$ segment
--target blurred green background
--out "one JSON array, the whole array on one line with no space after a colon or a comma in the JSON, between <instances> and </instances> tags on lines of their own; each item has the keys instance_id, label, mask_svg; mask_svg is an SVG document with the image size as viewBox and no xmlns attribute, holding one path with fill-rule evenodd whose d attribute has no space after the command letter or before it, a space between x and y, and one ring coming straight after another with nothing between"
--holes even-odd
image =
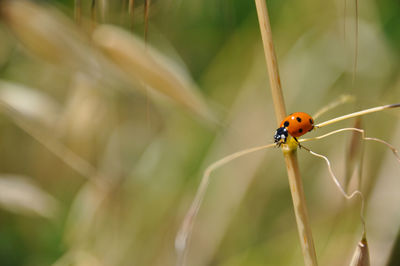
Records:
<instances>
[{"instance_id":1,"label":"blurred green background","mask_svg":"<svg viewBox=\"0 0 400 266\"><path fill-rule=\"evenodd\" d=\"M75 1L1 1L0 50L0 266L23 265L175 265L174 238L195 194L204 170L210 163L234 151L272 142L277 123L274 116L264 56L254 2L234 0L151 1L147 45L144 49L144 2L136 0L132 26L127 1L97 1L95 22L91 20L91 1L82 0L80 24L75 21ZM286 104L288 113L302 111L312 114L345 94L353 95L355 100L325 113L317 122L366 108L400 101L400 2L387 0L359 2L357 76L353 85L356 31L355 1L287 1L267 0ZM238 159L215 172L196 222L188 256L188 265L303 265L285 167L279 150L274 148ZM306 146L330 158L335 173L343 183L349 183L349 191L360 186L366 197L367 235L370 247L371 265L399 265L400 187L399 164L386 146L365 141L364 164L351 167L350 148L351 133L342 133L323 140L311 142ZM348 265L361 235L358 200L344 201L331 180L323 161L299 149L298 154L319 265ZM367 136L381 138L400 148L400 110L395 109L365 116L360 122ZM118 29L98 31L102 24L111 24L137 36L137 43L110 35ZM354 120L349 120L309 133L315 136L343 127L354 126ZM123 51L121 59L103 43L113 41L111 48ZM137 51L138 64L125 55ZM362 172L361 184L356 180L360 168Z\"/></svg>"}]
</instances>

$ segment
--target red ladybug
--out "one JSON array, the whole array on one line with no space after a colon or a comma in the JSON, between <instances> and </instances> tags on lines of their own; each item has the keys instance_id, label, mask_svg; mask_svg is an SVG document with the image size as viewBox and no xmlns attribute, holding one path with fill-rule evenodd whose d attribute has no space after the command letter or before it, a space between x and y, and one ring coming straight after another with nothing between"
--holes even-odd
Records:
<instances>
[{"instance_id":1,"label":"red ladybug","mask_svg":"<svg viewBox=\"0 0 400 266\"><path fill-rule=\"evenodd\" d=\"M291 135L297 142L297 137L299 137L310 131L314 128L314 122L311 116L306 113L302 112L295 112L286 117L281 123L279 128L275 131L274 140L277 145L281 145L282 143L286 143L288 135Z\"/></svg>"}]
</instances>

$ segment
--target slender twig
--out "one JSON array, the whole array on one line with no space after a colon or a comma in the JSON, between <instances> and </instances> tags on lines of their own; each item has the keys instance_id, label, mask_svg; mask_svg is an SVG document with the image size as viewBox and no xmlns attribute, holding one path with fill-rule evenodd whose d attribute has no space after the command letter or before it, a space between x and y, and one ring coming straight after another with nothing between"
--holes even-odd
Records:
<instances>
[{"instance_id":1,"label":"slender twig","mask_svg":"<svg viewBox=\"0 0 400 266\"><path fill-rule=\"evenodd\" d=\"M387 142L383 140L376 138L370 137L366 137L363 129L357 128L340 128L342 129L335 130L320 136L310 138L306 139L300 139L299 142L301 143L315 140L319 140L324 138L341 132L348 131L353 131L361 133L361 136L363 140L369 141L373 141L381 143L387 146L392 152L396 158L396 159L400 164L400 156L398 151L394 146Z\"/></svg>"},{"instance_id":2,"label":"slender twig","mask_svg":"<svg viewBox=\"0 0 400 266\"><path fill-rule=\"evenodd\" d=\"M363 229L363 237L367 236L366 235L366 228L364 216L364 197L361 191L357 190L354 191L350 194L347 193L334 174L329 159L325 156L314 152L302 145L301 147L308 152L313 155L324 159L328 167L329 172L331 177L341 193L346 199L350 199L354 197L357 193L360 197L361 201L360 218L362 223ZM397 161L400 163L400 157L398 152L394 146L387 142L383 140L376 138L366 137L364 129L354 128L343 128L341 129L335 130L324 135L311 138L307 139L301 139L300 141L301 143L306 142L313 140L319 140L332 135L343 132L348 131L352 131L357 132L361 134L361 140L365 140L378 142L387 146L393 153ZM362 169L362 159L360 166ZM359 179L359 185L361 182Z\"/></svg>"},{"instance_id":3,"label":"slender twig","mask_svg":"<svg viewBox=\"0 0 400 266\"><path fill-rule=\"evenodd\" d=\"M320 116L342 104L354 101L355 97L351 95L341 95L339 98L327 105L322 108L313 115L312 116L314 120L317 120Z\"/></svg>"},{"instance_id":4,"label":"slender twig","mask_svg":"<svg viewBox=\"0 0 400 266\"><path fill-rule=\"evenodd\" d=\"M364 140L374 141L379 142L385 145L390 149L391 149L392 152L396 158L396 159L400 164L400 156L397 150L394 146L383 140L377 138L365 137Z\"/></svg>"},{"instance_id":5,"label":"slender twig","mask_svg":"<svg viewBox=\"0 0 400 266\"><path fill-rule=\"evenodd\" d=\"M288 152L284 152L284 156L286 164L296 219L305 265L317 265L317 261L311 229L308 221L308 217L305 198L295 149ZM278 123L286 117L286 112L279 74L277 61L274 49L271 30L267 8L265 0L255 0L258 16L268 70L276 117Z\"/></svg>"},{"instance_id":6,"label":"slender twig","mask_svg":"<svg viewBox=\"0 0 400 266\"><path fill-rule=\"evenodd\" d=\"M81 21L81 0L75 0L75 20L78 25L80 25Z\"/></svg>"},{"instance_id":7,"label":"slender twig","mask_svg":"<svg viewBox=\"0 0 400 266\"><path fill-rule=\"evenodd\" d=\"M144 5L144 38L146 46L147 49L148 33L148 24L150 8L151 0L145 0ZM148 88L146 85L145 90L146 96L145 94L146 100L146 118L148 129L152 128L151 127L150 114L150 106L148 92Z\"/></svg>"},{"instance_id":8,"label":"slender twig","mask_svg":"<svg viewBox=\"0 0 400 266\"><path fill-rule=\"evenodd\" d=\"M135 5L135 1L133 0L129 0L128 12L130 19L130 24L131 30L133 30L134 24L134 15Z\"/></svg>"},{"instance_id":9,"label":"slender twig","mask_svg":"<svg viewBox=\"0 0 400 266\"><path fill-rule=\"evenodd\" d=\"M144 40L147 41L148 35L148 24L150 8L151 0L145 0L144 5Z\"/></svg>"},{"instance_id":10,"label":"slender twig","mask_svg":"<svg viewBox=\"0 0 400 266\"><path fill-rule=\"evenodd\" d=\"M344 0L344 6L343 11L344 15L343 20L343 38L345 42L346 39L346 15L347 11L346 13L347 9L347 0Z\"/></svg>"},{"instance_id":11,"label":"slender twig","mask_svg":"<svg viewBox=\"0 0 400 266\"><path fill-rule=\"evenodd\" d=\"M397 104L392 104L371 108L364 110L356 112L346 115L342 116L323 122L316 125L315 128L320 128L328 125L334 123L347 119L372 113L380 111L387 109L400 107L400 103L395 103Z\"/></svg>"},{"instance_id":12,"label":"slender twig","mask_svg":"<svg viewBox=\"0 0 400 266\"><path fill-rule=\"evenodd\" d=\"M363 231L363 235L365 235L366 230L364 214L364 208L365 202L364 197L361 191L359 190L355 190L350 194L348 194L340 183L336 176L333 172L329 159L325 156L312 151L304 146L302 146L303 149L307 151L311 154L317 157L324 159L327 165L328 169L328 170L333 181L343 196L344 197L349 200L356 196L357 195L359 196L361 200L360 217L362 223Z\"/></svg>"},{"instance_id":13,"label":"slender twig","mask_svg":"<svg viewBox=\"0 0 400 266\"><path fill-rule=\"evenodd\" d=\"M278 123L283 120L286 116L286 112L279 74L279 71L276 57L273 42L272 35L267 8L265 0L255 0L258 16L262 38L265 56L267 64L268 73L270 81L271 89L277 122Z\"/></svg>"},{"instance_id":14,"label":"slender twig","mask_svg":"<svg viewBox=\"0 0 400 266\"><path fill-rule=\"evenodd\" d=\"M355 0L355 35L354 54L353 72L352 79L352 85L353 89L355 89L355 85L357 73L358 59L358 45L359 37L358 39L359 34L358 11L358 0Z\"/></svg>"},{"instance_id":15,"label":"slender twig","mask_svg":"<svg viewBox=\"0 0 400 266\"><path fill-rule=\"evenodd\" d=\"M94 30L97 21L96 8L96 0L92 0L91 5L91 15L92 27Z\"/></svg>"},{"instance_id":16,"label":"slender twig","mask_svg":"<svg viewBox=\"0 0 400 266\"><path fill-rule=\"evenodd\" d=\"M202 178L201 183L198 189L194 200L191 205L189 210L185 216L181 227L176 237L175 242L175 246L177 253L177 266L181 266L185 265L188 248L195 220L204 197L207 188L210 180L211 173L215 170L228 163L240 157L275 146L275 144L273 143L267 145L259 146L251 148L236 152L225 157L215 162L207 167Z\"/></svg>"}]
</instances>

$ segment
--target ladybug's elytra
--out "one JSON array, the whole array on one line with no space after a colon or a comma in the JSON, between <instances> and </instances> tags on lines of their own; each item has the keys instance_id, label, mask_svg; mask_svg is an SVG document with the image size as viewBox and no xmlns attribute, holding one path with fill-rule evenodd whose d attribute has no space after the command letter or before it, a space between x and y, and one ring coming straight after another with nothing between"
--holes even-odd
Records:
<instances>
[{"instance_id":1,"label":"ladybug's elytra","mask_svg":"<svg viewBox=\"0 0 400 266\"><path fill-rule=\"evenodd\" d=\"M274 140L277 145L281 145L282 143L286 143L289 134L297 141L297 137L299 137L310 131L314 128L314 122L311 116L306 113L302 112L295 112L286 117L282 122L279 127L276 131L274 136Z\"/></svg>"}]
</instances>

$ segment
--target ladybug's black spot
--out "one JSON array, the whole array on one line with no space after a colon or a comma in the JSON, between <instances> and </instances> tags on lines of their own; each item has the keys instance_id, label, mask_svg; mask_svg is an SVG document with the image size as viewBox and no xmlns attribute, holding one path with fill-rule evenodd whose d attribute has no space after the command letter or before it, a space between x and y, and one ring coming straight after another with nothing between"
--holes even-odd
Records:
<instances>
[{"instance_id":1,"label":"ladybug's black spot","mask_svg":"<svg viewBox=\"0 0 400 266\"><path fill-rule=\"evenodd\" d=\"M313 124L314 123L312 119L310 118L309 120L310 124Z\"/></svg>"},{"instance_id":2,"label":"ladybug's black spot","mask_svg":"<svg viewBox=\"0 0 400 266\"><path fill-rule=\"evenodd\" d=\"M314 128L314 126L312 126L310 130L309 131L309 132L313 130Z\"/></svg>"},{"instance_id":3,"label":"ladybug's black spot","mask_svg":"<svg viewBox=\"0 0 400 266\"><path fill-rule=\"evenodd\" d=\"M287 121L285 121L284 124L285 127L288 127L289 126L289 122Z\"/></svg>"},{"instance_id":4,"label":"ladybug's black spot","mask_svg":"<svg viewBox=\"0 0 400 266\"><path fill-rule=\"evenodd\" d=\"M301 127L299 130L299 133L302 133L303 131L303 129Z\"/></svg>"},{"instance_id":5,"label":"ladybug's black spot","mask_svg":"<svg viewBox=\"0 0 400 266\"><path fill-rule=\"evenodd\" d=\"M300 123L301 122L301 118L299 117L297 117L296 120Z\"/></svg>"}]
</instances>

